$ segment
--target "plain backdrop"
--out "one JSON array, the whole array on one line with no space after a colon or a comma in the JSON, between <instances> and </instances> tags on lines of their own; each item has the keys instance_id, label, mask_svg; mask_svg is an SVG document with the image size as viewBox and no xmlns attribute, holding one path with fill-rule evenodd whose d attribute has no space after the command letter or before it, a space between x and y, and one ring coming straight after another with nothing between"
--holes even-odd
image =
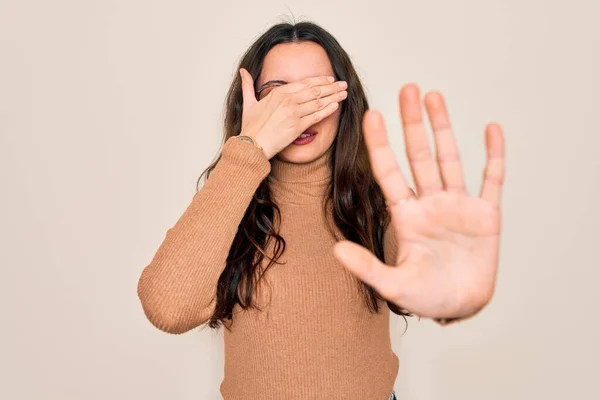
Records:
<instances>
[{"instance_id":1,"label":"plain backdrop","mask_svg":"<svg viewBox=\"0 0 600 400\"><path fill-rule=\"evenodd\" d=\"M600 398L598 386L599 325L600 132L599 128L600 4L597 0L414 1L260 1L54 0L0 0L0 174L1 180L0 399L145 399L218 399L223 369L222 332L199 329L177 337L158 331L145 318L135 291L139 275L195 193L197 177L218 152L222 137L221 122L224 98L242 53L267 28L278 21L313 20L331 32L350 54L366 87L371 107L383 111L400 164L407 170L398 112L397 93L404 83L417 82L423 90L439 89L446 95L471 193L478 194L485 158L483 128L488 121L501 122L507 135L507 164L501 260L496 294L488 308L470 322L443 328L427 320L409 319L407 332L402 318L392 315L393 346L402 361L395 388L401 400L459 400Z\"/></svg>"}]
</instances>

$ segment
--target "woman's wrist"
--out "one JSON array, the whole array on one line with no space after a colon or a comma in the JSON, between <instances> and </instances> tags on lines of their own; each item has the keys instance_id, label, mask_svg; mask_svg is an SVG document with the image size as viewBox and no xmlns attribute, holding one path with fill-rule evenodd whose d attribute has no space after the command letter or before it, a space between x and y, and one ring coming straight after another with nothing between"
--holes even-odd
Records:
<instances>
[{"instance_id":1,"label":"woman's wrist","mask_svg":"<svg viewBox=\"0 0 600 400\"><path fill-rule=\"evenodd\" d=\"M258 147L267 158L270 159L270 157L265 149L259 142L256 137L252 135L246 134L242 132L238 136L239 140L243 140L248 142L249 143L250 143L256 147Z\"/></svg>"},{"instance_id":2,"label":"woman's wrist","mask_svg":"<svg viewBox=\"0 0 600 400\"><path fill-rule=\"evenodd\" d=\"M454 322L457 322L466 318L460 317L456 317L454 318L434 318L433 320L437 323L441 325L446 325L450 324Z\"/></svg>"},{"instance_id":3,"label":"woman's wrist","mask_svg":"<svg viewBox=\"0 0 600 400\"><path fill-rule=\"evenodd\" d=\"M469 314L457 317L443 318L433 318L434 321L440 325L448 325L457 322L463 321L471 318L477 314L480 310L476 310L476 311L469 313Z\"/></svg>"}]
</instances>

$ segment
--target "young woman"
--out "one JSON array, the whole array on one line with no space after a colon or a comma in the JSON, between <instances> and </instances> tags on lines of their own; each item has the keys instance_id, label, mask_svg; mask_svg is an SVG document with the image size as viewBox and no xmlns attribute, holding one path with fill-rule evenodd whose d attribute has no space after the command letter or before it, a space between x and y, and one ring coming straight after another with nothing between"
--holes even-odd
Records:
<instances>
[{"instance_id":1,"label":"young woman","mask_svg":"<svg viewBox=\"0 0 600 400\"><path fill-rule=\"evenodd\" d=\"M408 155L417 191L409 188L390 147L381 114L369 110L365 94L348 55L332 35L313 23L277 24L261 36L244 55L227 97L223 145L218 159L205 171L206 181L166 237L139 279L138 294L148 319L160 330L179 334L205 324L214 328L224 325L225 357L224 379L220 387L224 399L394 399L393 387L400 363L391 348L388 310L403 316L415 314L444 324L472 316L488 303L494 290L500 234L500 198L504 167L503 133L494 123L485 129L488 157L480 196L467 195L459 155L442 96L434 91L423 98L434 133L437 158L433 158L424 124L419 89L409 84L400 91L400 108Z\"/></svg>"}]
</instances>

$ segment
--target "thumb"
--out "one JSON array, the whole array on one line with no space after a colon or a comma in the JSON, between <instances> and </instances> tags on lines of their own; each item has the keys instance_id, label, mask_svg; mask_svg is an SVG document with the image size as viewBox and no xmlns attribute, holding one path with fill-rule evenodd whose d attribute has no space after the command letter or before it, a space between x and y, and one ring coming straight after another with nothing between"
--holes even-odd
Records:
<instances>
[{"instance_id":1,"label":"thumb","mask_svg":"<svg viewBox=\"0 0 600 400\"><path fill-rule=\"evenodd\" d=\"M389 300L395 295L396 289L397 277L395 273L397 270L383 263L371 252L359 244L346 240L342 240L334 245L333 251L335 257L343 267L362 281L375 289L383 297Z\"/></svg>"},{"instance_id":2,"label":"thumb","mask_svg":"<svg viewBox=\"0 0 600 400\"><path fill-rule=\"evenodd\" d=\"M254 87L254 82L252 77L250 73L244 68L240 68L239 70L242 82L241 84L242 88L243 102L243 109L246 110L250 106L251 106L257 102Z\"/></svg>"}]
</instances>

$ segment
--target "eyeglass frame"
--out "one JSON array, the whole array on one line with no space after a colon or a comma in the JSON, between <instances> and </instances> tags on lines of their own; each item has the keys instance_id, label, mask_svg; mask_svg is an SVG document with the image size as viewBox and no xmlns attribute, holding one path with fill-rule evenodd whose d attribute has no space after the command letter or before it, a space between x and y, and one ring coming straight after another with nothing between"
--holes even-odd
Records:
<instances>
[{"instance_id":1,"label":"eyeglass frame","mask_svg":"<svg viewBox=\"0 0 600 400\"><path fill-rule=\"evenodd\" d=\"M264 90L272 87L281 86L282 86L289 83L288 82L281 80L274 80L266 83L257 91L255 91L255 95L257 100L260 100L260 95Z\"/></svg>"}]
</instances>

